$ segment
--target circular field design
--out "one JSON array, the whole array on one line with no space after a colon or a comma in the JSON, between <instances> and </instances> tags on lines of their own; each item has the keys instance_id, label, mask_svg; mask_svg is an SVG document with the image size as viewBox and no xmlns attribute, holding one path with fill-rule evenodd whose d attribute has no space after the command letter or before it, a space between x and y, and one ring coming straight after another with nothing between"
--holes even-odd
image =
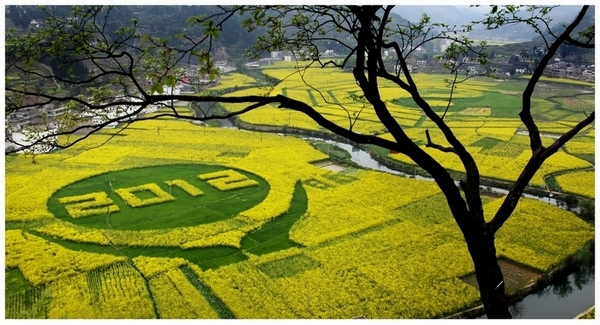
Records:
<instances>
[{"instance_id":1,"label":"circular field design","mask_svg":"<svg viewBox=\"0 0 600 325\"><path fill-rule=\"evenodd\" d=\"M164 229L193 226L229 219L263 201L268 194L270 186L265 180L253 174L241 170L220 166L196 164L158 166L130 169L100 174L68 185L55 192L47 203L49 211L57 218L81 226L100 229L110 228L118 230L137 230Z\"/></svg>"}]
</instances>

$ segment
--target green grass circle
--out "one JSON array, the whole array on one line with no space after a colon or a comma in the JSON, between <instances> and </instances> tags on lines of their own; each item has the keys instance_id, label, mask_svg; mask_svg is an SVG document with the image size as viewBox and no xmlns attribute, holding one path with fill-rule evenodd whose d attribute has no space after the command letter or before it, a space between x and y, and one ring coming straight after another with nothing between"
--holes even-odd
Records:
<instances>
[{"instance_id":1,"label":"green grass circle","mask_svg":"<svg viewBox=\"0 0 600 325\"><path fill-rule=\"evenodd\" d=\"M110 228L120 230L134 230L165 229L191 226L210 223L235 217L238 213L247 210L261 202L266 198L270 187L266 181L254 174L237 169L221 166L198 164L181 164L173 165L146 167L130 169L99 174L63 187L54 193L47 203L49 211L57 218L81 226L100 229ZM78 196L96 192L105 192L118 208L119 212L97 214L79 218L72 218L64 207L69 204L60 203L59 199L71 196ZM175 197L175 200L144 207L132 208L113 190L128 188L151 183L158 185L161 189ZM256 181L259 185L225 191L221 191L211 185L207 182L199 179L197 175L227 170L234 170L252 180ZM180 178L204 193L195 197L175 185L171 187L164 182ZM141 200L152 198L153 194L145 191L135 193Z\"/></svg>"}]
</instances>

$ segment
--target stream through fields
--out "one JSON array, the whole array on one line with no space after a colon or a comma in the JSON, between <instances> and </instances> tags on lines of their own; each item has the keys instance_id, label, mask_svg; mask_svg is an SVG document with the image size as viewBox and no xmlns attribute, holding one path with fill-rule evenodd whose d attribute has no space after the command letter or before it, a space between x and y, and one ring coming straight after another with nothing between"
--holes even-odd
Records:
<instances>
[{"instance_id":1,"label":"stream through fields","mask_svg":"<svg viewBox=\"0 0 600 325\"><path fill-rule=\"evenodd\" d=\"M548 286L530 294L512 306L511 311L513 318L526 319L572 319L595 304L595 285L594 256L592 256L588 264L579 267L571 273L557 278ZM433 181L433 179L416 175L412 175L391 169L383 165L373 158L368 152L349 144L320 138L311 137L308 139L323 141L345 150L351 155L351 160L358 165L363 167L426 181ZM555 198L541 197L525 194L524 197L536 199L555 205L562 206ZM489 187L485 187L486 190L498 193L508 193L504 189ZM224 127L236 127L229 121L221 120ZM485 315L479 318L486 318Z\"/></svg>"},{"instance_id":2,"label":"stream through fields","mask_svg":"<svg viewBox=\"0 0 600 325\"><path fill-rule=\"evenodd\" d=\"M572 319L591 306L595 304L595 285L594 260L593 257L589 265L582 266L575 272L556 279L553 283L540 290L529 295L511 307L511 313L514 318L525 319ZM360 166L408 177L413 177L420 180L433 181L433 179L416 175L411 175L391 169L381 164L365 151L352 145L329 140L319 139L343 149L350 153L352 161ZM555 205L559 202L552 198L523 195L527 197L543 201ZM507 193L505 189L485 187L496 193Z\"/></svg>"}]
</instances>

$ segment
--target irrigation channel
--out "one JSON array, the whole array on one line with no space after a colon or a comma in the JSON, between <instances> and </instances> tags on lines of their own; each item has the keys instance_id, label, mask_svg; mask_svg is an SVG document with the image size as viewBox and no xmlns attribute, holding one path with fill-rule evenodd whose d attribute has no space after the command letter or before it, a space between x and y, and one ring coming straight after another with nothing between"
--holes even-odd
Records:
<instances>
[{"instance_id":1,"label":"irrigation channel","mask_svg":"<svg viewBox=\"0 0 600 325\"><path fill-rule=\"evenodd\" d=\"M522 300L511 306L511 313L514 318L527 319L572 319L589 307L595 304L595 284L593 258L591 264L582 266L575 272L558 277L549 285L544 288L534 291ZM433 181L433 179L416 175L412 175L394 170L382 165L367 152L349 144L316 138L311 138L329 143L345 150L351 155L351 160L360 166L403 176L422 180ZM525 197L536 199L555 205L563 206L553 198L541 197L525 194ZM499 188L485 187L486 190L498 193L508 193L508 191ZM480 317L485 318L485 315Z\"/></svg>"},{"instance_id":2,"label":"irrigation channel","mask_svg":"<svg viewBox=\"0 0 600 325\"><path fill-rule=\"evenodd\" d=\"M554 277L552 282L546 286L535 290L511 306L511 312L513 318L526 319L571 319L576 317L584 311L595 304L595 273L594 256L592 256L587 264L576 267L574 271L564 273ZM433 181L433 179L417 175L412 175L388 168L376 160L367 152L353 145L327 139L312 136L305 139L322 141L347 151L351 156L351 161L362 167L427 181ZM534 196L524 193L524 197L535 199L562 207L567 207L554 198ZM508 191L504 189L485 186L485 190L505 195ZM223 127L236 128L230 120L221 120ZM474 317L487 318L479 312L474 314ZM279 133L282 137L287 135Z\"/></svg>"}]
</instances>

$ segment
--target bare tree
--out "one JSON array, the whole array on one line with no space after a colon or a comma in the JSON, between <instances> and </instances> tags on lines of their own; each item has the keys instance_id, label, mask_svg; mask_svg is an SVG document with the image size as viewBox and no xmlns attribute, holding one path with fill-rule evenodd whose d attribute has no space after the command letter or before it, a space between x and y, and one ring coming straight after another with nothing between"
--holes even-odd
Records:
<instances>
[{"instance_id":1,"label":"bare tree","mask_svg":"<svg viewBox=\"0 0 600 325\"><path fill-rule=\"evenodd\" d=\"M31 143L19 143L7 135L6 141L16 143L13 151L31 149L40 144L61 148L71 146L114 122L128 125L136 121L167 116L202 121L239 115L271 103L279 103L279 107L304 113L327 130L360 144L372 144L404 154L430 174L444 194L451 212L463 235L473 261L482 301L488 318L510 318L502 273L498 264L495 245L495 234L513 213L526 186L543 163L568 141L594 121L595 112L590 112L577 124L547 147L542 144L540 133L531 113L531 97L544 69L563 44L593 49L594 26L580 26L589 6L583 6L573 21L557 32L551 30L548 17L551 7L493 6L484 23L489 28L515 23L529 24L545 38L547 50L522 93L522 105L518 114L528 130L532 155L491 221L485 222L481 197L479 169L473 157L444 120L446 112L436 113L424 98L408 67L407 58L420 46L440 38L452 41L444 55L449 70L454 76L450 87L459 82L460 59L468 55L483 64L488 63L484 43L478 44L461 35L473 26L459 28L432 23L426 15L417 23L402 24L391 19L392 6L297 6L219 7L219 11L205 16L192 18L190 22L203 28L203 34L195 37L182 35L168 40L140 35L136 22L108 33L111 8L93 7L74 7L67 16L59 17L47 8L48 18L41 29L34 33L18 36L9 31L6 38L6 115L14 116L36 106L51 104L62 105L67 111L65 118L56 122L52 134L39 134ZM211 96L201 92L196 95L165 93L164 89L171 87L181 78L180 67L196 59L202 67L200 74L211 80L218 75L211 56L213 40L217 38L225 21L237 13L247 18L242 25L249 30L264 29L265 33L259 37L252 53L282 49L290 50L317 66L333 66L350 69L368 109L374 111L380 122L394 136L392 140L353 131L352 117L347 127L338 125L306 103L283 95L225 96ZM466 172L465 179L458 184L442 165L407 136L405 129L391 113L380 93L381 81L390 82L409 94L414 102L443 135L448 145L433 142L427 131L424 135L426 146L458 156ZM170 104L174 100L198 102L247 103L244 109L226 114L219 114L206 110L195 116L181 116ZM326 60L319 55L320 43L333 40L348 51L343 61ZM135 117L150 106L171 107L170 111L149 117ZM85 136L67 144L57 143L54 137L85 131ZM386 66L382 56L383 50L395 50L396 60L393 68ZM97 117L96 125L79 119L86 114ZM123 109L120 114L109 115L111 109ZM55 69L47 68L53 62ZM60 74L56 67L63 67Z\"/></svg>"}]
</instances>

